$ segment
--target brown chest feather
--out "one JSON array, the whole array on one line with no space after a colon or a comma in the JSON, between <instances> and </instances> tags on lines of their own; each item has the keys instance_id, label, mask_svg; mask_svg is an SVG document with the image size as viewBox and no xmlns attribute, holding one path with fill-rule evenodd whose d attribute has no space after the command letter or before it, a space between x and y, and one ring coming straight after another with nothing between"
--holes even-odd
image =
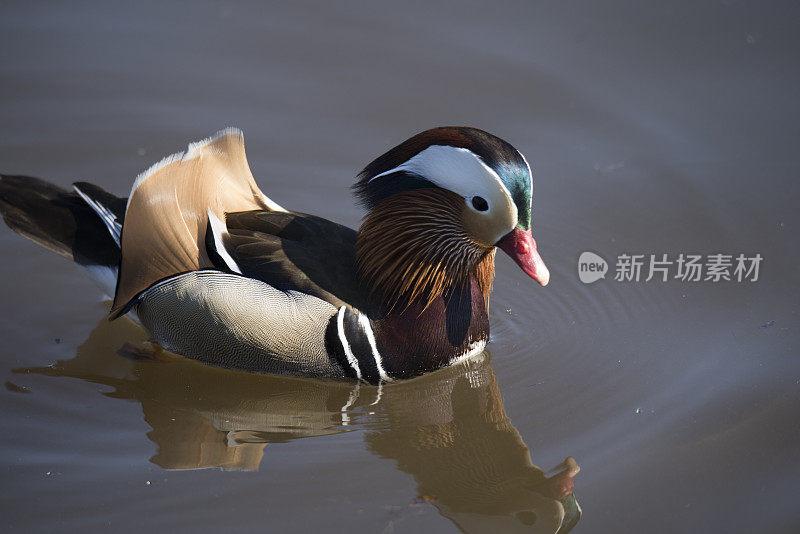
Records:
<instances>
[{"instance_id":1,"label":"brown chest feather","mask_svg":"<svg viewBox=\"0 0 800 534\"><path fill-rule=\"evenodd\" d=\"M377 345L385 366L390 375L397 377L413 376L445 366L453 359L467 352L472 344L481 340L487 340L489 335L489 325L485 299L477 280L472 275L468 281L435 300L425 309L425 302L413 303L401 313L388 315L374 323Z\"/></svg>"}]
</instances>

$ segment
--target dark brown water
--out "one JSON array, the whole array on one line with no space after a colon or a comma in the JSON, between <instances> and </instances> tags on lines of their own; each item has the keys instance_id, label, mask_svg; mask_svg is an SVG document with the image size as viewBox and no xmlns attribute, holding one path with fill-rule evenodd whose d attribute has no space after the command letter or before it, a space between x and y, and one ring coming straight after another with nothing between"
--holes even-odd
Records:
<instances>
[{"instance_id":1,"label":"dark brown water","mask_svg":"<svg viewBox=\"0 0 800 534\"><path fill-rule=\"evenodd\" d=\"M484 362L378 388L234 373L143 350L145 334L129 321L106 322L98 291L79 269L0 226L0 337L2 505L0 529L27 532L169 529L204 532L325 530L383 532L554 532L560 515L577 516L573 500L560 501L562 462L572 456L581 467L573 491L584 513L573 532L800 532L800 371L798 205L800 198L800 38L796 3L700 2L591 2L412 5L396 8L375 4L273 6L222 2L97 4L2 3L0 14L0 170L44 177L62 185L86 179L125 195L135 175L161 157L230 124L244 128L252 171L265 192L282 205L357 226L361 215L347 189L364 163L415 132L435 125L468 123L506 138L527 155L535 174L534 231L553 278L548 288L537 287L506 258L499 258L491 311L493 338ZM762 254L758 282L616 282L613 262L619 254ZM577 256L590 249L613 263L606 279L586 286L577 279Z\"/></svg>"}]
</instances>

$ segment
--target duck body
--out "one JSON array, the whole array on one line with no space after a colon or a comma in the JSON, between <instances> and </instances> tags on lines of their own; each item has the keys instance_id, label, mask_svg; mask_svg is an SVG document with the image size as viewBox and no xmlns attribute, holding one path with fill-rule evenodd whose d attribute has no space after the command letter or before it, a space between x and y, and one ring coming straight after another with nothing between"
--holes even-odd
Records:
<instances>
[{"instance_id":1,"label":"duck body","mask_svg":"<svg viewBox=\"0 0 800 534\"><path fill-rule=\"evenodd\" d=\"M372 382L418 375L444 366L461 357L480 352L489 336L488 313L476 280L471 278L468 284L436 299L425 310L418 301L399 313L382 313L379 301L365 294L355 275L355 249L356 231L320 218L298 214L267 212L248 212L230 217L229 230L235 237L237 217L246 219L248 226L238 227L241 233L273 236L279 240L281 247L267 247L255 258L238 263L243 273L227 272L224 264L213 270L191 271L171 278L148 289L137 298L132 310L157 342L170 350L207 363L251 371L356 378ZM303 258L327 258L333 266L317 270L318 261L305 266ZM293 230L278 231L288 219ZM311 232L297 231L301 225Z\"/></svg>"},{"instance_id":2,"label":"duck body","mask_svg":"<svg viewBox=\"0 0 800 534\"><path fill-rule=\"evenodd\" d=\"M480 353L489 336L488 316L483 296L474 277L426 307L418 300L397 314L382 311L380 299L369 295L356 276L356 231L318 217L296 213L255 211L228 215L228 227L233 255L242 274L227 272L227 266L218 259L216 269L184 273L153 286L135 299L135 313L157 342L170 350L212 364L254 371L357 378L372 382L413 376L448 365L458 358ZM327 258L323 265L316 258Z\"/></svg>"},{"instance_id":3,"label":"duck body","mask_svg":"<svg viewBox=\"0 0 800 534\"><path fill-rule=\"evenodd\" d=\"M530 196L504 184L489 164L509 166L521 175L520 153L490 134L470 128L440 128L421 133L374 161L361 174L355 190L369 211L358 231L315 216L285 210L258 190L246 162L242 132L230 128L158 163L137 178L129 199L120 199L91 184L79 183L71 193L36 178L5 176L0 181L0 209L10 228L89 268L114 284L111 319L133 312L155 341L169 350L214 365L260 372L357 379L377 383L415 376L481 353L489 337L488 303L494 271L495 245L505 250L530 275L546 284L548 276L530 233ZM479 150L463 148L476 140L500 144ZM533 181L527 168L529 191Z\"/></svg>"}]
</instances>

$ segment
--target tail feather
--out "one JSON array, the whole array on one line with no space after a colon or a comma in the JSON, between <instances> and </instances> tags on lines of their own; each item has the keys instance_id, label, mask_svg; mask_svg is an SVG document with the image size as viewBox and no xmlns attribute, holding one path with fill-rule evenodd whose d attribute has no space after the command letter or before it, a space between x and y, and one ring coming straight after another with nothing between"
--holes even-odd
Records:
<instances>
[{"instance_id":1,"label":"tail feather","mask_svg":"<svg viewBox=\"0 0 800 534\"><path fill-rule=\"evenodd\" d=\"M121 240L122 225L127 200L119 198L92 184L85 182L76 182L73 186L74 191L92 208L101 219L107 228L110 234L118 246L120 246Z\"/></svg>"},{"instance_id":2,"label":"tail feather","mask_svg":"<svg viewBox=\"0 0 800 534\"><path fill-rule=\"evenodd\" d=\"M121 225L124 214L125 200L116 197L91 184L79 184L82 195L67 191L53 184L37 178L25 176L0 175L0 212L10 228L18 233L60 255L88 267L98 266L116 269L120 261L120 250L104 220L82 196L104 208Z\"/></svg>"}]
</instances>

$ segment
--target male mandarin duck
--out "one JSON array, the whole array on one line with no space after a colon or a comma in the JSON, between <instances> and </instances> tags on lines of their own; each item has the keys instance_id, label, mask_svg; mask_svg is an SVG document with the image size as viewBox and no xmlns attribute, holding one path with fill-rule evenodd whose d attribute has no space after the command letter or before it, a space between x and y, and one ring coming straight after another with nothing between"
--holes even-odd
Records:
<instances>
[{"instance_id":1,"label":"male mandarin duck","mask_svg":"<svg viewBox=\"0 0 800 534\"><path fill-rule=\"evenodd\" d=\"M14 231L84 266L113 287L112 320L133 311L154 341L171 351L209 364L259 372L350 378L376 383L415 376L480 354L489 338L488 303L493 280L495 248L503 250L530 276L545 286L550 278L531 232L532 171L522 154L510 144L482 130L466 127L439 127L419 133L372 161L358 176L354 192L367 211L358 231L316 216L286 210L259 191L247 163L242 132L231 127L162 160L136 178L129 199L117 197L92 184L78 182L72 193L37 178L3 175L0 181L0 212Z\"/></svg>"}]
</instances>

